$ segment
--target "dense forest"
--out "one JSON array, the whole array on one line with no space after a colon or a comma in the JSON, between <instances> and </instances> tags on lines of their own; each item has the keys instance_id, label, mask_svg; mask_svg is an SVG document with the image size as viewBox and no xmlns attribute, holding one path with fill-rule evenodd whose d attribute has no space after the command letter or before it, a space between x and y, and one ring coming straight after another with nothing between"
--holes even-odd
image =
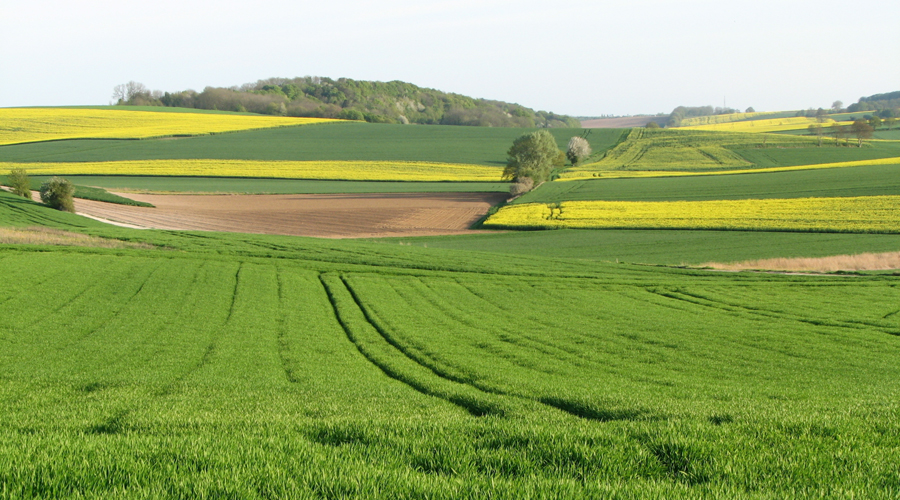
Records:
<instances>
[{"instance_id":1,"label":"dense forest","mask_svg":"<svg viewBox=\"0 0 900 500\"><path fill-rule=\"evenodd\" d=\"M517 104L476 98L424 88L400 81L381 82L306 76L297 78L271 78L230 88L207 87L201 92L190 90L174 92L151 91L137 81L115 87L113 97L119 105L150 105L222 110L291 116L340 118L380 123L401 123L540 128L563 127L580 127L580 122L575 118L543 111L536 111Z\"/></svg>"},{"instance_id":2,"label":"dense forest","mask_svg":"<svg viewBox=\"0 0 900 500\"><path fill-rule=\"evenodd\" d=\"M858 102L850 105L847 109L848 112L877 111L877 114L883 118L900 118L900 91L881 94L877 94L867 97L861 97Z\"/></svg>"}]
</instances>

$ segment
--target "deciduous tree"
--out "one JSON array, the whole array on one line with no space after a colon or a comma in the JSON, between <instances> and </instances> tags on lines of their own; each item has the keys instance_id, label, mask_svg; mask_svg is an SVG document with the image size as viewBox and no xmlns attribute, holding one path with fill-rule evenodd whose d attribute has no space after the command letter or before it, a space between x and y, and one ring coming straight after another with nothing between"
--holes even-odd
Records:
<instances>
[{"instance_id":1,"label":"deciduous tree","mask_svg":"<svg viewBox=\"0 0 900 500\"><path fill-rule=\"evenodd\" d=\"M555 163L560 157L565 158L563 153L559 149L553 136L546 129L523 135L515 140L507 153L508 157L507 165L501 178L516 181L526 177L532 179L535 184L540 184L548 179Z\"/></svg>"},{"instance_id":2,"label":"deciduous tree","mask_svg":"<svg viewBox=\"0 0 900 500\"><path fill-rule=\"evenodd\" d=\"M25 170L21 168L15 168L10 171L7 177L6 185L9 186L14 194L30 199L31 197L30 180Z\"/></svg>"},{"instance_id":3,"label":"deciduous tree","mask_svg":"<svg viewBox=\"0 0 900 500\"><path fill-rule=\"evenodd\" d=\"M42 184L40 190L40 194L42 202L51 207L63 211L74 212L74 204L73 200L74 186L66 179L54 176Z\"/></svg>"},{"instance_id":4,"label":"deciduous tree","mask_svg":"<svg viewBox=\"0 0 900 500\"><path fill-rule=\"evenodd\" d=\"M865 120L860 119L855 121L851 127L852 132L857 138L858 142L858 146L861 147L864 139L868 139L872 137L874 130L872 126Z\"/></svg>"},{"instance_id":5,"label":"deciduous tree","mask_svg":"<svg viewBox=\"0 0 900 500\"><path fill-rule=\"evenodd\" d=\"M835 145L840 146L841 139L844 139L846 145L848 134L849 136L849 131L847 126L835 123L832 127L835 140Z\"/></svg>"}]
</instances>

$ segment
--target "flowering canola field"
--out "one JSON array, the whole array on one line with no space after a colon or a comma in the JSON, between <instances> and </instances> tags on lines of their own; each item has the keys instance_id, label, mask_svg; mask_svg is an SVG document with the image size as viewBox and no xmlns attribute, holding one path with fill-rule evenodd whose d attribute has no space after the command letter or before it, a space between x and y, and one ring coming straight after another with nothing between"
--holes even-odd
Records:
<instances>
[{"instance_id":1,"label":"flowering canola field","mask_svg":"<svg viewBox=\"0 0 900 500\"><path fill-rule=\"evenodd\" d=\"M776 114L780 112L760 112L738 113L693 117L682 119L680 128L692 126L726 123L748 120L762 116Z\"/></svg>"},{"instance_id":2,"label":"flowering canola field","mask_svg":"<svg viewBox=\"0 0 900 500\"><path fill-rule=\"evenodd\" d=\"M810 124L820 124L826 128L836 125L851 125L853 122L839 122L829 119L824 122L819 122L816 118L798 117L792 117L788 118L778 118L758 120L707 124L678 127L679 130L715 131L720 132L763 133L768 133L802 129L806 129Z\"/></svg>"},{"instance_id":3,"label":"flowering canola field","mask_svg":"<svg viewBox=\"0 0 900 500\"><path fill-rule=\"evenodd\" d=\"M851 167L878 165L891 165L900 164L900 157L850 161L806 165L774 167L711 171L677 171L673 170L645 171L632 171L622 170L593 172L589 171L566 173L557 180L562 181L581 180L593 178L636 178L659 177L705 176L714 175L728 175L754 173L766 173Z\"/></svg>"},{"instance_id":4,"label":"flowering canola field","mask_svg":"<svg viewBox=\"0 0 900 500\"><path fill-rule=\"evenodd\" d=\"M332 119L193 113L154 112L106 109L28 108L0 108L0 145L68 139L137 139L172 136L192 136L255 129L313 124L336 121Z\"/></svg>"},{"instance_id":5,"label":"flowering canola field","mask_svg":"<svg viewBox=\"0 0 900 500\"><path fill-rule=\"evenodd\" d=\"M271 178L332 180L401 181L499 181L502 170L496 167L478 165L426 162L368 161L282 161L181 159L175 160L156 160L89 162L15 163L0 163L0 171L7 171L14 168L22 168L32 175L122 175L155 176L223 177Z\"/></svg>"},{"instance_id":6,"label":"flowering canola field","mask_svg":"<svg viewBox=\"0 0 900 500\"><path fill-rule=\"evenodd\" d=\"M487 227L541 228L700 229L735 230L800 231L879 233L900 233L900 196L866 196L868 197L823 198L650 202L575 201L552 204L535 203L505 206L483 224Z\"/></svg>"}]
</instances>

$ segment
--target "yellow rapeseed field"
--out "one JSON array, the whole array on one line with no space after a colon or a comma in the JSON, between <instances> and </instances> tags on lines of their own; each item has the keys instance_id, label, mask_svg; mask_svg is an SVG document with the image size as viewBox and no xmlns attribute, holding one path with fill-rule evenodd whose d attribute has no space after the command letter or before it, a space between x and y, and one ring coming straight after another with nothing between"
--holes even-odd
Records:
<instances>
[{"instance_id":1,"label":"yellow rapeseed field","mask_svg":"<svg viewBox=\"0 0 900 500\"><path fill-rule=\"evenodd\" d=\"M647 202L575 201L552 204L526 204L505 206L483 224L488 227L542 228L600 228L669 229L761 230L849 232L870 233L900 233L900 196L871 196L865 197L740 200Z\"/></svg>"},{"instance_id":2,"label":"yellow rapeseed field","mask_svg":"<svg viewBox=\"0 0 900 500\"><path fill-rule=\"evenodd\" d=\"M502 172L501 168L477 165L425 162L356 161L267 161L245 160L158 160L86 162L22 163L0 163L0 172L22 167L31 175L118 175L280 178L330 180L422 181L477 181L498 182Z\"/></svg>"},{"instance_id":3,"label":"yellow rapeseed field","mask_svg":"<svg viewBox=\"0 0 900 500\"><path fill-rule=\"evenodd\" d=\"M838 124L843 125L851 125L853 122L839 122L829 119L824 122L818 122L816 118L798 117L791 117L789 118L780 118L746 121L719 123L679 127L678 130L688 130L730 132L755 133L768 133L786 131L807 129L810 124L821 124L827 131L830 127Z\"/></svg>"},{"instance_id":4,"label":"yellow rapeseed field","mask_svg":"<svg viewBox=\"0 0 900 500\"><path fill-rule=\"evenodd\" d=\"M741 169L717 171L702 171L698 172L680 171L625 171L569 172L563 174L557 181L582 180L596 178L633 178L691 176L727 175L755 173L762 173L781 172L803 170L854 167L874 165L887 165L900 164L900 157L852 161L793 166L757 168L753 169Z\"/></svg>"},{"instance_id":5,"label":"yellow rapeseed field","mask_svg":"<svg viewBox=\"0 0 900 500\"><path fill-rule=\"evenodd\" d=\"M0 113L0 145L67 139L137 139L157 137L205 135L215 133L320 123L334 121L330 119L197 113L155 112L107 109L37 108L1 108Z\"/></svg>"},{"instance_id":6,"label":"yellow rapeseed field","mask_svg":"<svg viewBox=\"0 0 900 500\"><path fill-rule=\"evenodd\" d=\"M679 128L684 127L703 125L725 123L740 121L767 115L777 114L779 112L775 111L776 112L761 112L739 113L692 117L683 119Z\"/></svg>"}]
</instances>

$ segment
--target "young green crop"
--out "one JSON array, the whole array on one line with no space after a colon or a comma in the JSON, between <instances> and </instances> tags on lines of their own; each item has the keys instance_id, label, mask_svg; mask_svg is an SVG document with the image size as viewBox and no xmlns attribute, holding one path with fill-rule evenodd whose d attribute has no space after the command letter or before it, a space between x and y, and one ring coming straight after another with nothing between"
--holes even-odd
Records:
<instances>
[{"instance_id":1,"label":"young green crop","mask_svg":"<svg viewBox=\"0 0 900 500\"><path fill-rule=\"evenodd\" d=\"M0 192L1 225L48 225L105 237L153 243L146 249L2 245L0 271L7 277L0 298L0 498L197 498L623 498L896 497L900 409L896 381L900 373L900 290L895 276L791 276L707 271L429 248L385 243L201 232L141 231L110 227ZM678 251L674 244L644 239L645 252ZM809 250L810 246L794 235L786 247Z\"/></svg>"},{"instance_id":2,"label":"young green crop","mask_svg":"<svg viewBox=\"0 0 900 500\"><path fill-rule=\"evenodd\" d=\"M236 132L197 137L153 140L81 140L12 145L0 148L0 161L19 162L86 162L173 159L203 159L285 161L406 161L473 164L500 167L506 164L506 152L517 136L534 130L524 129L454 126L412 126L347 122L335 122L318 126L286 127ZM618 129L595 129L586 137L597 156L616 144L625 131ZM549 129L563 149L570 138L584 133L583 129Z\"/></svg>"}]
</instances>

